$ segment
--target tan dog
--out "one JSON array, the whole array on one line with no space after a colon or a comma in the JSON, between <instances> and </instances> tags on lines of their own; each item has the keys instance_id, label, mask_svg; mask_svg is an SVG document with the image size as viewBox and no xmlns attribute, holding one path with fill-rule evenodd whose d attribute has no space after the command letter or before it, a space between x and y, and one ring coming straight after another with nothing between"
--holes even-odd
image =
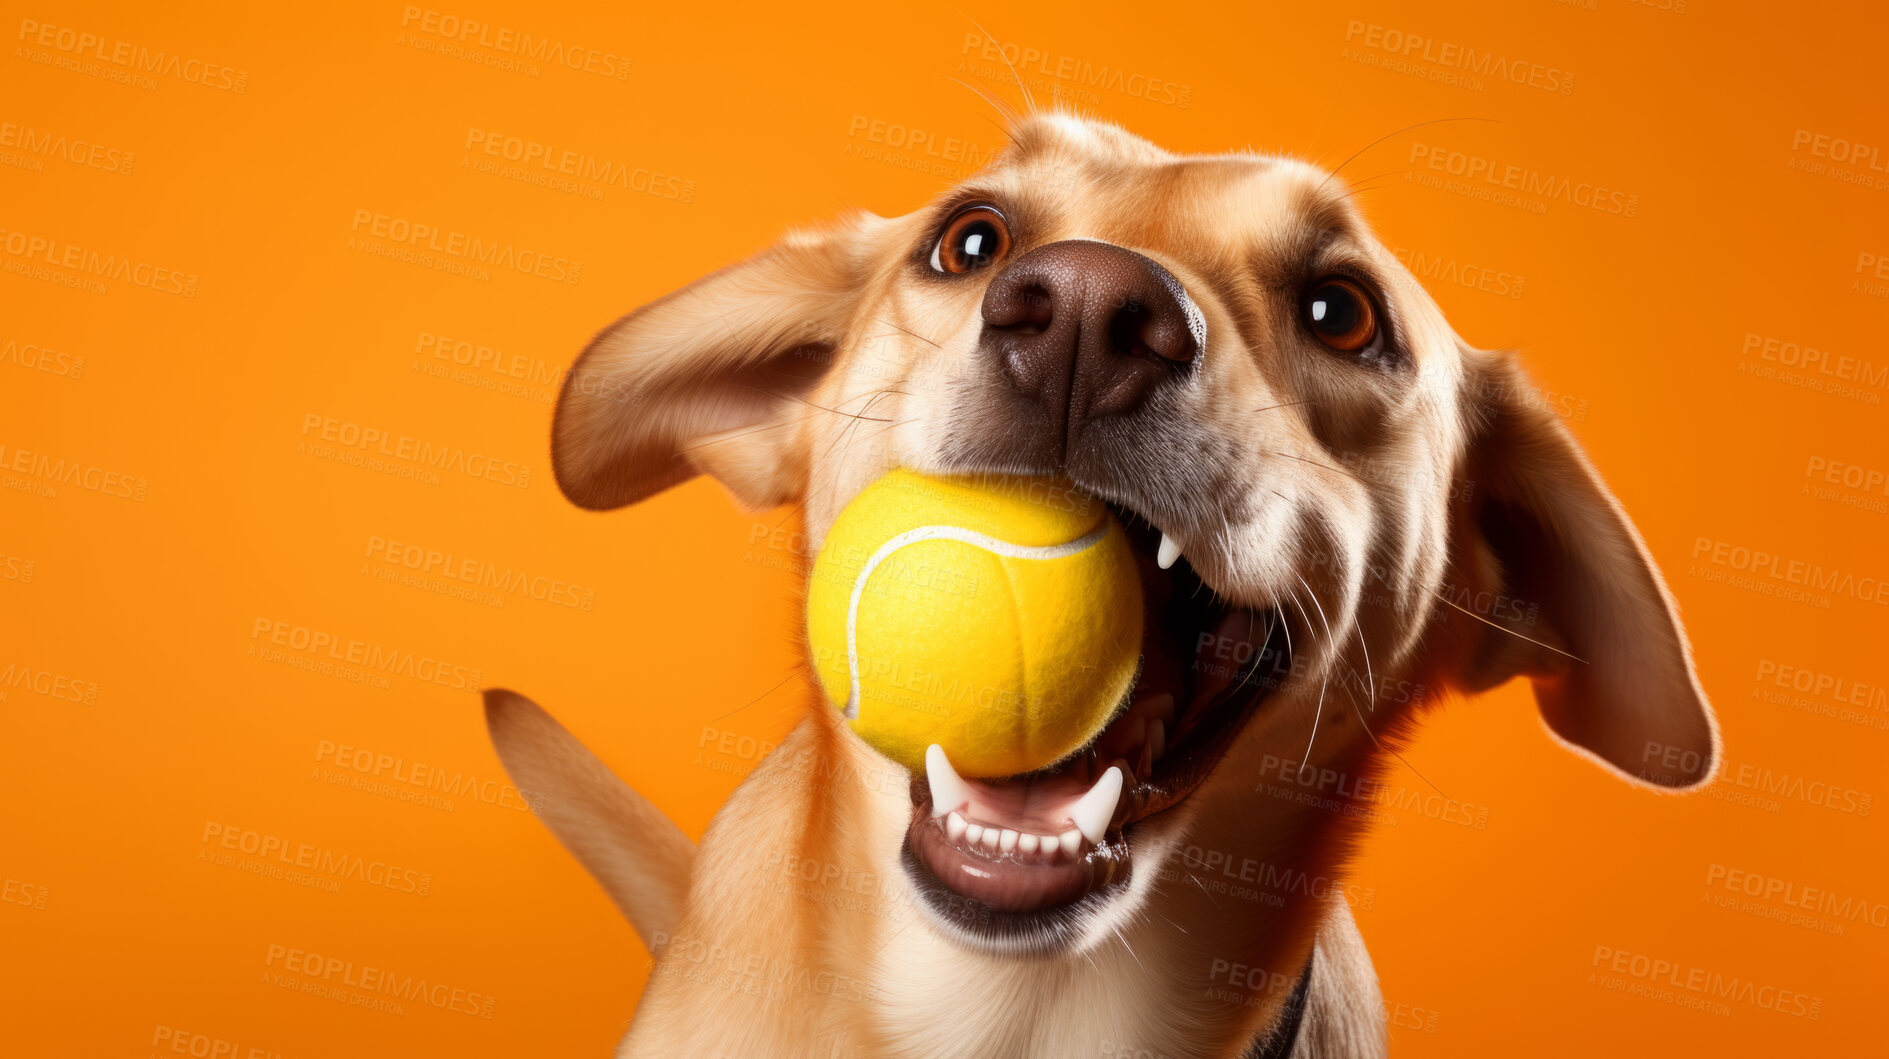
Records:
<instances>
[{"instance_id":1,"label":"tan dog","mask_svg":"<svg viewBox=\"0 0 1889 1059\"><path fill-rule=\"evenodd\" d=\"M567 497L591 510L626 505L705 472L752 509L798 503L812 549L853 494L890 468L1059 474L1113 506L1141 552L1150 620L1140 684L1092 749L1044 773L985 783L907 774L864 745L816 693L799 725L735 792L696 847L543 712L509 691L487 693L492 739L518 785L544 795L544 821L610 892L657 958L623 1056L1193 1056L1381 1054L1385 1037L1375 976L1340 892L1357 818L1331 806L1363 796L1421 703L1527 676L1554 735L1625 776L1668 789L1705 783L1717 762L1717 733L1668 594L1640 539L1575 443L1508 358L1466 347L1413 277L1368 233L1339 179L1299 161L1250 155L1174 156L1106 124L1041 114L1020 122L1004 156L924 209L894 219L857 215L783 243L628 315L592 342L568 377L554 423L554 469ZM1005 831L1072 826L1068 810L1112 763L1129 774L1112 814L1068 848L1022 856ZM1209 863L1256 866L1256 900L1214 895L1199 877ZM960 813L993 837L962 831Z\"/></svg>"}]
</instances>

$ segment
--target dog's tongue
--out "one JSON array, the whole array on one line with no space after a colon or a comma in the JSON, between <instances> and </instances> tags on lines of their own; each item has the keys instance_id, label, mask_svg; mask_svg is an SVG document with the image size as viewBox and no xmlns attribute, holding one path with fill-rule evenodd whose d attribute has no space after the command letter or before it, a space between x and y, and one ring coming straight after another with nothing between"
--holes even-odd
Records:
<instances>
[{"instance_id":1,"label":"dog's tongue","mask_svg":"<svg viewBox=\"0 0 1889 1059\"><path fill-rule=\"evenodd\" d=\"M1072 811L1094 784L1086 769L1077 767L1056 775L997 782L961 780L965 794L960 805L941 807L958 811L969 821L1041 835L1056 836L1076 825L1071 816Z\"/></svg>"},{"instance_id":2,"label":"dog's tongue","mask_svg":"<svg viewBox=\"0 0 1889 1059\"><path fill-rule=\"evenodd\" d=\"M1100 841L1114 814L1125 779L1124 770L1101 767L1092 755L1080 758L1052 774L1032 774L1004 780L969 780L958 775L941 746L933 745L927 752L925 782L929 792L929 815L942 823L952 840L973 849L981 845L1005 854L1033 845L1046 851L1064 843L1064 836L1073 830L1092 843ZM995 837L985 843L978 834L965 839L965 830L991 831ZM1025 835L1037 837L1035 844L1021 841Z\"/></svg>"}]
</instances>

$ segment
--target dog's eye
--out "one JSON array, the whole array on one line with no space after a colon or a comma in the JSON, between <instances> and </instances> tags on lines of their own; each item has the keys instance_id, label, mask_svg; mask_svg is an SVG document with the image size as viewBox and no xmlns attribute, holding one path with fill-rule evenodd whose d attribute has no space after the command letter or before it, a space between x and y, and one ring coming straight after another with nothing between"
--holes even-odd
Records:
<instances>
[{"instance_id":1,"label":"dog's eye","mask_svg":"<svg viewBox=\"0 0 1889 1059\"><path fill-rule=\"evenodd\" d=\"M1317 280L1310 286L1303 302L1302 313L1306 327L1326 346L1341 352L1357 352L1370 345L1377 335L1377 314L1370 297L1361 286L1347 278L1332 276Z\"/></svg>"},{"instance_id":2,"label":"dog's eye","mask_svg":"<svg viewBox=\"0 0 1889 1059\"><path fill-rule=\"evenodd\" d=\"M973 206L958 213L949 221L933 250L930 263L935 271L952 274L963 274L985 267L1001 258L1010 248L1011 237L1002 215L994 208L987 206Z\"/></svg>"}]
</instances>

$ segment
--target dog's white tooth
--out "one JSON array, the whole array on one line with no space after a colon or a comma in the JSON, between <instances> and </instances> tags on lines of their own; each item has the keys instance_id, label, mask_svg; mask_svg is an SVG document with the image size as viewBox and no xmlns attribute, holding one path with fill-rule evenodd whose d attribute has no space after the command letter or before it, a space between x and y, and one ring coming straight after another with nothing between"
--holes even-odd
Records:
<instances>
[{"instance_id":1,"label":"dog's white tooth","mask_svg":"<svg viewBox=\"0 0 1889 1059\"><path fill-rule=\"evenodd\" d=\"M1070 809L1070 818L1082 835L1095 844L1101 842L1119 801L1124 779L1120 768L1112 765L1088 792L1083 795Z\"/></svg>"},{"instance_id":2,"label":"dog's white tooth","mask_svg":"<svg viewBox=\"0 0 1889 1059\"><path fill-rule=\"evenodd\" d=\"M1158 566L1164 570L1171 568L1182 553L1181 547L1164 531L1160 540L1157 557Z\"/></svg>"},{"instance_id":3,"label":"dog's white tooth","mask_svg":"<svg viewBox=\"0 0 1889 1059\"><path fill-rule=\"evenodd\" d=\"M955 843L964 836L967 830L968 823L962 815L955 811L951 811L946 818L946 833L949 840Z\"/></svg>"},{"instance_id":4,"label":"dog's white tooth","mask_svg":"<svg viewBox=\"0 0 1889 1059\"><path fill-rule=\"evenodd\" d=\"M995 827L987 827L982 836L982 845L988 850L993 851L997 850L1000 840L1000 829Z\"/></svg>"},{"instance_id":5,"label":"dog's white tooth","mask_svg":"<svg viewBox=\"0 0 1889 1059\"><path fill-rule=\"evenodd\" d=\"M1071 829L1062 833L1059 840L1062 850L1073 856L1080 847L1083 837L1082 833L1076 829Z\"/></svg>"},{"instance_id":6,"label":"dog's white tooth","mask_svg":"<svg viewBox=\"0 0 1889 1059\"><path fill-rule=\"evenodd\" d=\"M1018 846L1020 839L1019 832L1006 828L1001 831L999 842L1000 850L1007 853L1012 851Z\"/></svg>"},{"instance_id":7,"label":"dog's white tooth","mask_svg":"<svg viewBox=\"0 0 1889 1059\"><path fill-rule=\"evenodd\" d=\"M1018 836L1017 844L1019 849L1026 854L1035 853L1039 846L1038 836L1028 833L1023 833Z\"/></svg>"},{"instance_id":8,"label":"dog's white tooth","mask_svg":"<svg viewBox=\"0 0 1889 1059\"><path fill-rule=\"evenodd\" d=\"M963 808L969 804L973 793L969 785L957 774L941 746L934 743L929 746L926 752L926 772L932 800L931 814L934 818L947 812Z\"/></svg>"},{"instance_id":9,"label":"dog's white tooth","mask_svg":"<svg viewBox=\"0 0 1889 1059\"><path fill-rule=\"evenodd\" d=\"M985 829L979 824L972 823L968 825L965 837L968 844L975 845L979 843L981 839Z\"/></svg>"}]
</instances>

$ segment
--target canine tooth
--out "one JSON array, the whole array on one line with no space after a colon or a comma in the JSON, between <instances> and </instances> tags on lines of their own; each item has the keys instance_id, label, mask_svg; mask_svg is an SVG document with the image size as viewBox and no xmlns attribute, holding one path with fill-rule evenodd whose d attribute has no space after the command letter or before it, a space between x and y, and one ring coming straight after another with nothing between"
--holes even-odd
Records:
<instances>
[{"instance_id":1,"label":"canine tooth","mask_svg":"<svg viewBox=\"0 0 1889 1059\"><path fill-rule=\"evenodd\" d=\"M1171 568L1175 562L1182 555L1182 548L1167 533L1163 532L1160 540L1157 558L1158 566L1164 570Z\"/></svg>"},{"instance_id":2,"label":"canine tooth","mask_svg":"<svg viewBox=\"0 0 1889 1059\"><path fill-rule=\"evenodd\" d=\"M1072 807L1069 814L1071 820L1082 835L1094 843L1101 842L1119 801L1124 778L1120 768L1112 765L1088 792L1083 795ZM1067 847L1067 832L1062 840Z\"/></svg>"},{"instance_id":3,"label":"canine tooth","mask_svg":"<svg viewBox=\"0 0 1889 1059\"><path fill-rule=\"evenodd\" d=\"M1062 850L1073 856L1080 847L1083 837L1082 833L1074 828L1062 833L1059 840Z\"/></svg>"},{"instance_id":4,"label":"canine tooth","mask_svg":"<svg viewBox=\"0 0 1889 1059\"><path fill-rule=\"evenodd\" d=\"M948 839L954 843L964 836L967 830L968 824L965 818L956 811L951 811L946 818L946 832Z\"/></svg>"},{"instance_id":5,"label":"canine tooth","mask_svg":"<svg viewBox=\"0 0 1889 1059\"><path fill-rule=\"evenodd\" d=\"M982 844L987 850L994 851L998 848L1000 840L1000 829L993 827L987 827L982 836Z\"/></svg>"},{"instance_id":6,"label":"canine tooth","mask_svg":"<svg viewBox=\"0 0 1889 1059\"><path fill-rule=\"evenodd\" d=\"M1024 853L1035 853L1039 845L1038 836L1028 833L1023 833L1019 835L1017 844L1019 849Z\"/></svg>"},{"instance_id":7,"label":"canine tooth","mask_svg":"<svg viewBox=\"0 0 1889 1059\"><path fill-rule=\"evenodd\" d=\"M999 842L999 848L1004 852L1010 852L1018 846L1020 839L1019 832L1006 828L1001 831Z\"/></svg>"},{"instance_id":8,"label":"canine tooth","mask_svg":"<svg viewBox=\"0 0 1889 1059\"><path fill-rule=\"evenodd\" d=\"M931 813L934 818L945 813L968 805L972 795L971 787L955 771L941 746L934 743L929 746L926 752L926 773L932 799Z\"/></svg>"},{"instance_id":9,"label":"canine tooth","mask_svg":"<svg viewBox=\"0 0 1889 1059\"><path fill-rule=\"evenodd\" d=\"M985 830L981 825L970 823L967 828L966 837L968 844L975 845L979 843Z\"/></svg>"}]
</instances>

